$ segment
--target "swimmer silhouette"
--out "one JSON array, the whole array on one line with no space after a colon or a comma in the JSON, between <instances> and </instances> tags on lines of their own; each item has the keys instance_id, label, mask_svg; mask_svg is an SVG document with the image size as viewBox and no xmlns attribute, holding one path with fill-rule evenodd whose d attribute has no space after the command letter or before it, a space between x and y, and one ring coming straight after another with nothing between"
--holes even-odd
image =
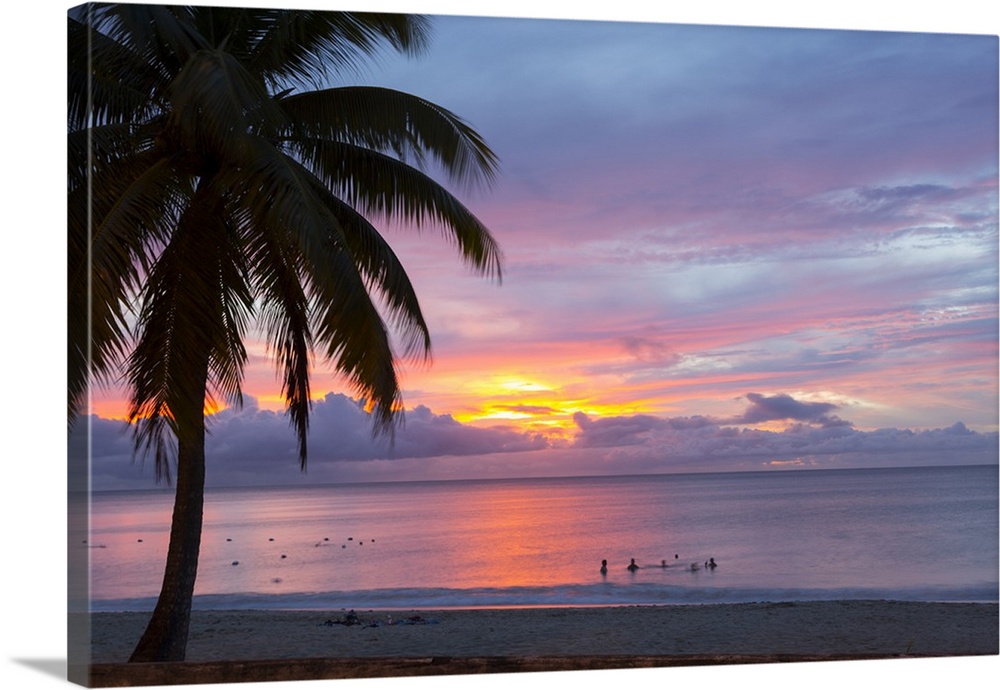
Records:
<instances>
[{"instance_id":1,"label":"swimmer silhouette","mask_svg":"<svg viewBox=\"0 0 1000 690\"><path fill-rule=\"evenodd\" d=\"M710 558L707 564L707 568L713 569L717 567L717 565L714 560L714 558Z\"/></svg>"},{"instance_id":2,"label":"swimmer silhouette","mask_svg":"<svg viewBox=\"0 0 1000 690\"><path fill-rule=\"evenodd\" d=\"M633 558L632 558L628 567L627 568L628 570L633 572L638 569L639 569L639 566L635 563L635 559Z\"/></svg>"},{"instance_id":3,"label":"swimmer silhouette","mask_svg":"<svg viewBox=\"0 0 1000 690\"><path fill-rule=\"evenodd\" d=\"M607 560L605 559L606 560L602 560L600 571L602 575L607 573L608 569L607 568Z\"/></svg>"}]
</instances>

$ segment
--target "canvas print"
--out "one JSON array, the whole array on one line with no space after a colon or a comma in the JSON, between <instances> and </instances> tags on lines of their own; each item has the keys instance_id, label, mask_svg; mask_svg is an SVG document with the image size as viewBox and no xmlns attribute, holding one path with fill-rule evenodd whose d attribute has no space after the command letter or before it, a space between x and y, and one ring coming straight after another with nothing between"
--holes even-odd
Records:
<instances>
[{"instance_id":1,"label":"canvas print","mask_svg":"<svg viewBox=\"0 0 1000 690\"><path fill-rule=\"evenodd\" d=\"M68 10L69 678L82 686L164 685L822 661L998 655L998 38L994 35L804 29L217 6L93 3Z\"/></svg>"}]
</instances>

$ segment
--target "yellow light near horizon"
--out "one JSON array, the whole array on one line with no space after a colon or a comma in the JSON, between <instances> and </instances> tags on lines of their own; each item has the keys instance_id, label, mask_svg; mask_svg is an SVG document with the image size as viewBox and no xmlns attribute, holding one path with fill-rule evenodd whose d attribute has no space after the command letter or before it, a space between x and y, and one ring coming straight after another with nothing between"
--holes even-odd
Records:
<instances>
[{"instance_id":1,"label":"yellow light near horizon","mask_svg":"<svg viewBox=\"0 0 1000 690\"><path fill-rule=\"evenodd\" d=\"M590 398L560 397L559 387L547 385L523 378L511 377L497 377L489 383L494 387L479 389L478 394L464 396L466 401L463 410L454 412L452 416L461 423L476 426L490 426L502 424L524 433L541 435L554 442L563 443L572 439L579 430L575 415L580 412L592 418L626 416L648 412L645 406L631 401L626 404Z\"/></svg>"},{"instance_id":2,"label":"yellow light near horizon","mask_svg":"<svg viewBox=\"0 0 1000 690\"><path fill-rule=\"evenodd\" d=\"M505 391L526 392L545 392L553 390L548 386L535 382L517 379L512 379L498 382L498 387Z\"/></svg>"},{"instance_id":3,"label":"yellow light near horizon","mask_svg":"<svg viewBox=\"0 0 1000 690\"><path fill-rule=\"evenodd\" d=\"M506 410L494 410L482 415L477 416L477 420L515 420L530 419L533 415L529 413Z\"/></svg>"},{"instance_id":4,"label":"yellow light near horizon","mask_svg":"<svg viewBox=\"0 0 1000 690\"><path fill-rule=\"evenodd\" d=\"M519 394L527 394L552 392L556 389L551 385L517 375L495 375L480 379L464 380L459 384L465 394L476 397L486 397L490 396L503 397Z\"/></svg>"},{"instance_id":5,"label":"yellow light near horizon","mask_svg":"<svg viewBox=\"0 0 1000 690\"><path fill-rule=\"evenodd\" d=\"M130 421L126 409L127 402L122 401L102 401L91 404L90 414L95 414L103 419L122 421L127 423ZM206 400L203 410L205 416L208 417L227 409L227 405L218 401ZM133 423L139 419L143 419L147 415L141 415L131 421Z\"/></svg>"},{"instance_id":6,"label":"yellow light near horizon","mask_svg":"<svg viewBox=\"0 0 1000 690\"><path fill-rule=\"evenodd\" d=\"M257 403L258 408L261 409L273 411L282 411L285 407L285 397L279 394L263 394L255 393L254 397Z\"/></svg>"},{"instance_id":7,"label":"yellow light near horizon","mask_svg":"<svg viewBox=\"0 0 1000 690\"><path fill-rule=\"evenodd\" d=\"M251 394L255 400L259 409L275 412L284 412L286 408L286 401L283 395L276 393L263 393L253 392ZM342 392L333 390L324 390L320 391L312 390L310 396L310 402L314 404L323 402L328 394ZM351 396L350 392L344 391L343 394Z\"/></svg>"}]
</instances>

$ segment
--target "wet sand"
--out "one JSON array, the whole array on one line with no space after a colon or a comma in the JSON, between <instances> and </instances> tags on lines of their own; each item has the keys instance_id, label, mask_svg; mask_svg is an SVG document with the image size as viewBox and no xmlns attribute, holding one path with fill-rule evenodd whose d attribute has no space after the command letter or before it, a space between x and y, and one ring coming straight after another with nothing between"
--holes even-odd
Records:
<instances>
[{"instance_id":1,"label":"wet sand","mask_svg":"<svg viewBox=\"0 0 1000 690\"><path fill-rule=\"evenodd\" d=\"M997 604L928 603L873 601L811 602L633 607L418 611L356 611L359 623L345 626L348 611L196 611L193 615L186 663L197 678L211 673L215 682L258 679L331 678L682 665L881 658L997 655L1000 650ZM144 627L148 613L94 613L91 618L95 685L111 685ZM184 683L176 668L165 678ZM229 662L261 661L253 667Z\"/></svg>"}]
</instances>

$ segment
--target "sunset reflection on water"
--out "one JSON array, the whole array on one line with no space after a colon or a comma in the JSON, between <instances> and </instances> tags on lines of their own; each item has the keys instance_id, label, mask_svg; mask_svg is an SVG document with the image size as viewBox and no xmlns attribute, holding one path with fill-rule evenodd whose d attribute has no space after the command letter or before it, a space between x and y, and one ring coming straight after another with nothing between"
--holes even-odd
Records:
<instances>
[{"instance_id":1,"label":"sunset reflection on water","mask_svg":"<svg viewBox=\"0 0 1000 690\"><path fill-rule=\"evenodd\" d=\"M405 587L504 588L599 581L600 561L607 558L618 566L607 576L612 579L628 578L625 565L643 549L644 536L619 528L630 509L626 499L618 506L604 490L582 490L556 481L451 482L443 501L439 483L409 484L395 493L388 485L300 488L281 490L227 490L211 492L206 502L204 534L197 593L248 592L308 592ZM116 496L118 507L110 511L95 510L93 538L107 548L94 552L95 589L107 599L154 595L166 547L170 497L163 493ZM136 577L122 577L124 570L139 573Z\"/></svg>"},{"instance_id":2,"label":"sunset reflection on water","mask_svg":"<svg viewBox=\"0 0 1000 690\"><path fill-rule=\"evenodd\" d=\"M196 595L254 595L245 600L267 603L269 595L322 607L328 595L362 593L372 602L388 594L403 602L422 597L449 602L460 592L491 598L495 592L514 605L525 598L555 604L685 597L703 601L727 596L782 597L796 591L843 593L873 587L879 596L930 596L943 587L952 592L995 591L997 559L996 467L849 471L438 482L217 490L208 494ZM94 600L152 598L159 592L172 498L168 491L95 494L91 540L75 547L90 549ZM719 569L691 568L711 558L719 562ZM633 557L641 567L634 573L625 568ZM602 558L609 562L607 575L599 573Z\"/></svg>"}]
</instances>

